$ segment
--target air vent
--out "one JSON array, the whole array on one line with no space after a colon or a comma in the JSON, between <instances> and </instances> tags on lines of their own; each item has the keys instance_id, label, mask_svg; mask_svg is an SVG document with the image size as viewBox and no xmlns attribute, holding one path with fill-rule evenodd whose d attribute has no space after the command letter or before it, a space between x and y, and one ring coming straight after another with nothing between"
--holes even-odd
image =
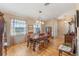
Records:
<instances>
[{"instance_id":1,"label":"air vent","mask_svg":"<svg viewBox=\"0 0 79 59\"><path fill-rule=\"evenodd\" d=\"M47 6L51 3L45 3L44 6Z\"/></svg>"},{"instance_id":2,"label":"air vent","mask_svg":"<svg viewBox=\"0 0 79 59\"><path fill-rule=\"evenodd\" d=\"M39 11L39 13L42 13L42 11Z\"/></svg>"}]
</instances>

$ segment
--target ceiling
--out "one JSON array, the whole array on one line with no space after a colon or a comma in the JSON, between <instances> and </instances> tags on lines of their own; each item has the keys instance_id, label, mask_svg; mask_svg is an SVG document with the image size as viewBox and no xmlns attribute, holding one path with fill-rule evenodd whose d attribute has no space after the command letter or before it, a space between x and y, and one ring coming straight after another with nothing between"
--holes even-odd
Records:
<instances>
[{"instance_id":1,"label":"ceiling","mask_svg":"<svg viewBox=\"0 0 79 59\"><path fill-rule=\"evenodd\" d=\"M16 14L17 15L27 17L25 16L37 17L41 17L42 19L49 18L55 18L70 10L74 9L75 5L76 4L70 3L51 3L45 6L45 3L0 3L0 9L5 11L8 12L13 13L11 14ZM42 13L39 13L39 11L42 11Z\"/></svg>"}]
</instances>

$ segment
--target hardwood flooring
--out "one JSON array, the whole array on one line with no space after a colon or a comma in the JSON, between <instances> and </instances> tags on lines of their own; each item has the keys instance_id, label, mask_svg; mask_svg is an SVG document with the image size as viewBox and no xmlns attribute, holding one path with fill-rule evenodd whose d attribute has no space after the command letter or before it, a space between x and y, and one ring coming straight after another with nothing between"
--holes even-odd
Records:
<instances>
[{"instance_id":1,"label":"hardwood flooring","mask_svg":"<svg viewBox=\"0 0 79 59\"><path fill-rule=\"evenodd\" d=\"M63 37L57 37L59 38L51 39L49 40L51 41L47 48L42 50L38 52L34 52L29 48L27 48L26 43L27 42L20 44L19 44L12 46L7 49L7 56L58 56L59 54L58 48L60 44L61 45L64 41ZM67 56L69 56L65 53L64 53L61 55Z\"/></svg>"}]
</instances>

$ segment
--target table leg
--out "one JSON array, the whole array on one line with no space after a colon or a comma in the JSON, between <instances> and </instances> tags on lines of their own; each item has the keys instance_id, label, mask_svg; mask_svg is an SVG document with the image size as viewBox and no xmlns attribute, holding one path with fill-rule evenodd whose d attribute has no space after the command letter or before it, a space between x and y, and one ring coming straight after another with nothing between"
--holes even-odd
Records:
<instances>
[{"instance_id":1,"label":"table leg","mask_svg":"<svg viewBox=\"0 0 79 59\"><path fill-rule=\"evenodd\" d=\"M59 56L62 56L62 52L63 51L59 50Z\"/></svg>"},{"instance_id":2,"label":"table leg","mask_svg":"<svg viewBox=\"0 0 79 59\"><path fill-rule=\"evenodd\" d=\"M5 57L7 54L7 46L4 46L5 52Z\"/></svg>"},{"instance_id":3,"label":"table leg","mask_svg":"<svg viewBox=\"0 0 79 59\"><path fill-rule=\"evenodd\" d=\"M35 51L36 47L36 42L34 42L33 45L33 51Z\"/></svg>"}]
</instances>

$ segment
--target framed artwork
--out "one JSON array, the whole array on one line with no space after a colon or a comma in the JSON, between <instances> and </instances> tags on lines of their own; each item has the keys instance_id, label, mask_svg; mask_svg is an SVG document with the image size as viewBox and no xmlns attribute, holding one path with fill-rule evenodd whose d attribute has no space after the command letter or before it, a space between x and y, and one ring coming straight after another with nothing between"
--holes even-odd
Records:
<instances>
[{"instance_id":1,"label":"framed artwork","mask_svg":"<svg viewBox=\"0 0 79 59\"><path fill-rule=\"evenodd\" d=\"M33 25L28 25L28 32L33 32Z\"/></svg>"}]
</instances>

